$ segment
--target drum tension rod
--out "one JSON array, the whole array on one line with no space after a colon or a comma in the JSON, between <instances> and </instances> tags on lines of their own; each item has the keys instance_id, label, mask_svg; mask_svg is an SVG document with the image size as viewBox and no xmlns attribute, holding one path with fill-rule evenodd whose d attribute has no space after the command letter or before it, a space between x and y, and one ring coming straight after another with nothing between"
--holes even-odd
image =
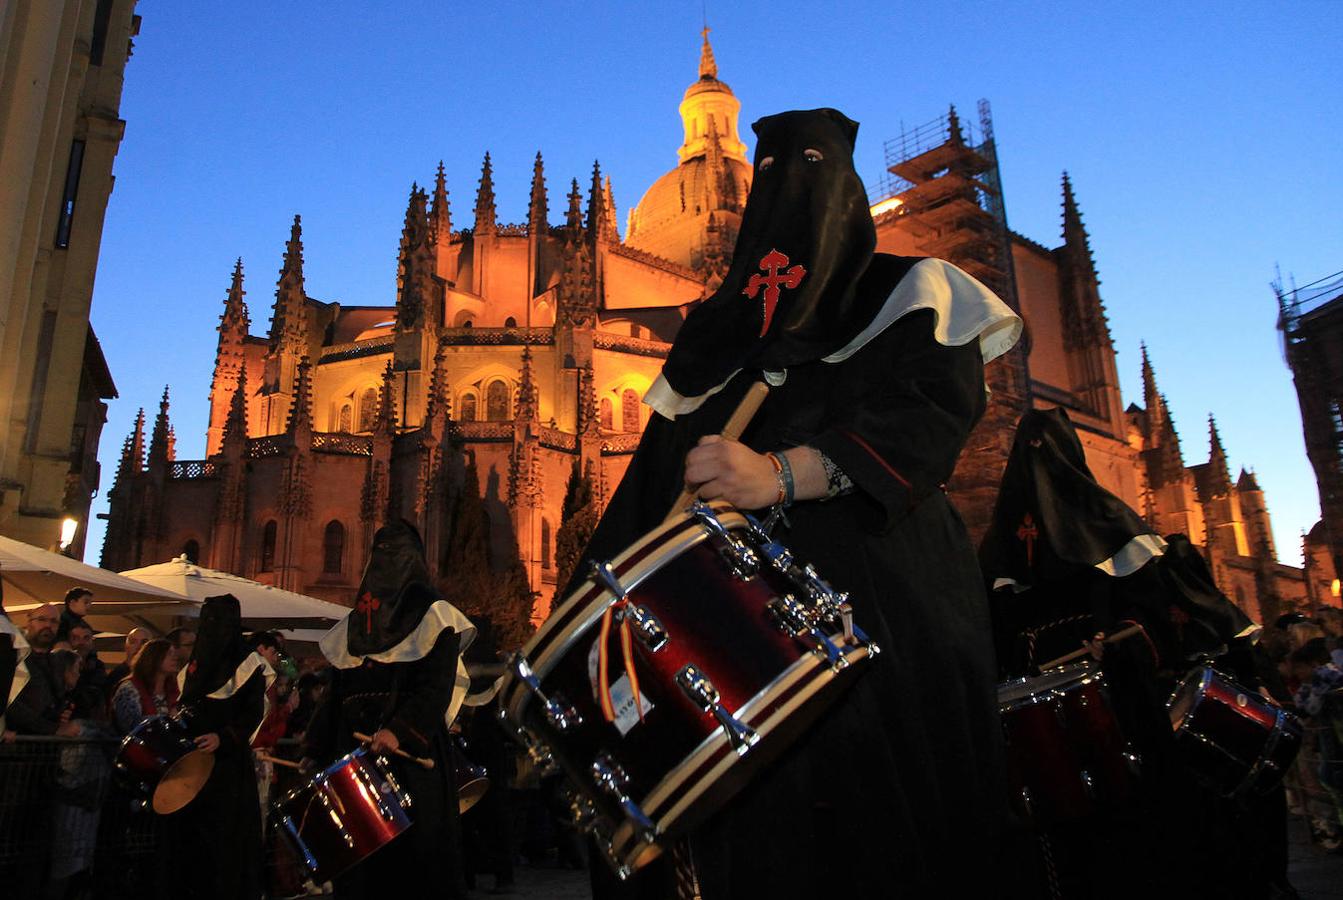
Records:
<instances>
[{"instance_id":1,"label":"drum tension rod","mask_svg":"<svg viewBox=\"0 0 1343 900\"><path fill-rule=\"evenodd\" d=\"M617 603L625 604L623 608L617 611L617 616L626 615L635 627L635 635L650 652L656 652L662 649L669 639L668 632L658 618L645 607L629 602L629 593L616 575L610 562L593 561L590 565L593 579L615 597Z\"/></svg>"},{"instance_id":2,"label":"drum tension rod","mask_svg":"<svg viewBox=\"0 0 1343 900\"><path fill-rule=\"evenodd\" d=\"M720 693L709 679L702 674L694 664L687 664L678 671L675 680L688 698L706 712L710 712L722 727L729 743L738 755L744 756L759 741L759 734L726 710L721 703Z\"/></svg>"},{"instance_id":3,"label":"drum tension rod","mask_svg":"<svg viewBox=\"0 0 1343 900\"><path fill-rule=\"evenodd\" d=\"M538 700L548 721L556 730L563 732L582 723L582 716L558 694L548 697L541 689L540 681L534 673L525 657L520 652L514 654L510 664L516 677Z\"/></svg>"}]
</instances>

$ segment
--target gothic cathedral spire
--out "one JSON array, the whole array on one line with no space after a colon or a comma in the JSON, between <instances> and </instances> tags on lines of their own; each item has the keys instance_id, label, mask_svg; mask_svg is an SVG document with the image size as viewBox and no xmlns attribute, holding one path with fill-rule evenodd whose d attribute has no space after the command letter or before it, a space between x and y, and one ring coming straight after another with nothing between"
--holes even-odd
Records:
<instances>
[{"instance_id":1,"label":"gothic cathedral spire","mask_svg":"<svg viewBox=\"0 0 1343 900\"><path fill-rule=\"evenodd\" d=\"M430 230L432 239L435 244L448 242L451 235L451 226L450 209L443 162L440 160L437 170L432 205L429 215Z\"/></svg>"},{"instance_id":2,"label":"gothic cathedral spire","mask_svg":"<svg viewBox=\"0 0 1343 900\"><path fill-rule=\"evenodd\" d=\"M487 150L484 157L475 208L475 232L477 239L487 234L492 234L496 229L496 209L490 156Z\"/></svg>"},{"instance_id":3,"label":"gothic cathedral spire","mask_svg":"<svg viewBox=\"0 0 1343 900\"><path fill-rule=\"evenodd\" d=\"M442 307L434 279L435 260L432 231L427 210L428 199L425 191L413 184L411 190L404 222L398 265L398 291L395 324L396 332L417 331L426 327L432 329L438 326Z\"/></svg>"},{"instance_id":4,"label":"gothic cathedral spire","mask_svg":"<svg viewBox=\"0 0 1343 900\"><path fill-rule=\"evenodd\" d=\"M219 334L215 366L210 389L210 419L207 434L206 456L212 456L218 452L221 446L232 397L245 367L245 345L250 329L250 316L244 297L242 259L238 258L233 272L231 285L226 296L218 330Z\"/></svg>"},{"instance_id":5,"label":"gothic cathedral spire","mask_svg":"<svg viewBox=\"0 0 1343 900\"><path fill-rule=\"evenodd\" d=\"M271 351L292 354L296 359L306 351L307 337L307 315L303 268L303 249L301 235L301 216L295 215L284 255L277 288L269 335Z\"/></svg>"},{"instance_id":6,"label":"gothic cathedral spire","mask_svg":"<svg viewBox=\"0 0 1343 900\"><path fill-rule=\"evenodd\" d=\"M528 216L529 233L540 236L548 223L548 204L543 167L542 154L538 151L535 158L533 175L531 186Z\"/></svg>"}]
</instances>

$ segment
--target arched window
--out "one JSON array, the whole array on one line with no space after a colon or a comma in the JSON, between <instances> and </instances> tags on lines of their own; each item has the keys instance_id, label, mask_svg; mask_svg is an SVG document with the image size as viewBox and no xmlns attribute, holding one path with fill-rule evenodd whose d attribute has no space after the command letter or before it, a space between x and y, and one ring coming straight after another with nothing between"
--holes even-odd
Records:
<instances>
[{"instance_id":1,"label":"arched window","mask_svg":"<svg viewBox=\"0 0 1343 900\"><path fill-rule=\"evenodd\" d=\"M510 316L506 318L504 323L504 327L509 328L513 328L517 327L517 323L515 317Z\"/></svg>"},{"instance_id":2,"label":"arched window","mask_svg":"<svg viewBox=\"0 0 1343 900\"><path fill-rule=\"evenodd\" d=\"M509 409L508 386L503 380L496 380L489 384L486 391L486 418L490 421L506 421L509 417Z\"/></svg>"},{"instance_id":3,"label":"arched window","mask_svg":"<svg viewBox=\"0 0 1343 900\"><path fill-rule=\"evenodd\" d=\"M473 327L473 321L468 318L462 322L460 327L464 328L468 328L468 329Z\"/></svg>"},{"instance_id":4,"label":"arched window","mask_svg":"<svg viewBox=\"0 0 1343 900\"><path fill-rule=\"evenodd\" d=\"M323 573L330 574L340 574L342 570L345 539L345 529L339 521L333 520L327 524L324 532L323 547Z\"/></svg>"},{"instance_id":5,"label":"arched window","mask_svg":"<svg viewBox=\"0 0 1343 900\"><path fill-rule=\"evenodd\" d=\"M194 539L190 539L183 545L182 553L190 563L199 563L200 559L200 549L199 542Z\"/></svg>"},{"instance_id":6,"label":"arched window","mask_svg":"<svg viewBox=\"0 0 1343 900\"><path fill-rule=\"evenodd\" d=\"M352 405L347 403L342 405L338 415L337 431L344 433L348 433L352 431L353 418Z\"/></svg>"},{"instance_id":7,"label":"arched window","mask_svg":"<svg viewBox=\"0 0 1343 900\"><path fill-rule=\"evenodd\" d=\"M547 570L552 568L551 546L551 526L549 520L543 517L541 523L541 562L542 568Z\"/></svg>"},{"instance_id":8,"label":"arched window","mask_svg":"<svg viewBox=\"0 0 1343 900\"><path fill-rule=\"evenodd\" d=\"M477 420L477 396L473 393L464 393L461 399L459 413L459 417L460 421L468 422Z\"/></svg>"},{"instance_id":9,"label":"arched window","mask_svg":"<svg viewBox=\"0 0 1343 900\"><path fill-rule=\"evenodd\" d=\"M275 520L270 520L263 526L259 572L271 572L274 568L277 534L277 524Z\"/></svg>"},{"instance_id":10,"label":"arched window","mask_svg":"<svg viewBox=\"0 0 1343 900\"><path fill-rule=\"evenodd\" d=\"M601 428L609 431L614 429L612 403L609 397L601 397L599 404L599 423Z\"/></svg>"},{"instance_id":11,"label":"arched window","mask_svg":"<svg viewBox=\"0 0 1343 900\"><path fill-rule=\"evenodd\" d=\"M362 393L359 411L359 432L372 432L376 418L378 403L378 392L374 387L369 387Z\"/></svg>"},{"instance_id":12,"label":"arched window","mask_svg":"<svg viewBox=\"0 0 1343 900\"><path fill-rule=\"evenodd\" d=\"M628 388L621 393L622 413L622 431L637 433L640 429L640 403L638 394L635 390Z\"/></svg>"}]
</instances>

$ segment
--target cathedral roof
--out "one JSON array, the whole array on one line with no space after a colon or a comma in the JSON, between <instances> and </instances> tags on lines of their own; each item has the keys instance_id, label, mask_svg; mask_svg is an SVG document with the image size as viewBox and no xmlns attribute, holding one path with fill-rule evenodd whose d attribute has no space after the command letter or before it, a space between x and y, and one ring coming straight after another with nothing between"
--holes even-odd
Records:
<instances>
[{"instance_id":1,"label":"cathedral roof","mask_svg":"<svg viewBox=\"0 0 1343 900\"><path fill-rule=\"evenodd\" d=\"M684 130L684 142L677 150L679 166L656 180L630 212L626 243L633 248L661 256L679 264L699 268L702 264L710 213L715 213L717 224L727 226L734 235L754 172L738 133L739 102L727 84L719 80L706 27L703 38L698 79L690 85L679 108Z\"/></svg>"}]
</instances>

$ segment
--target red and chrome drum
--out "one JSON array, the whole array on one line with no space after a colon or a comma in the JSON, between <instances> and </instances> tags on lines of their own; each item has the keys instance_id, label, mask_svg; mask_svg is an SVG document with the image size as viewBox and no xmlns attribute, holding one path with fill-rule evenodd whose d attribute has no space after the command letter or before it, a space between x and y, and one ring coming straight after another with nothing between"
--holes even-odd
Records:
<instances>
[{"instance_id":1,"label":"red and chrome drum","mask_svg":"<svg viewBox=\"0 0 1343 900\"><path fill-rule=\"evenodd\" d=\"M385 759L361 748L343 757L312 778L308 784L291 791L272 806L281 831L288 838L313 880L319 883L336 877L377 850L408 829L412 823L406 811L411 805L411 798L396 782Z\"/></svg>"},{"instance_id":2,"label":"red and chrome drum","mask_svg":"<svg viewBox=\"0 0 1343 900\"><path fill-rule=\"evenodd\" d=\"M1050 671L1033 678L1023 678L998 685L1000 715L1006 739L1013 797L1022 812L1038 824L1044 825L1078 820L1095 813L1100 807L1122 804L1131 796L1138 759L1124 739L1108 699L1106 684L1100 672L1087 663Z\"/></svg>"},{"instance_id":3,"label":"red and chrome drum","mask_svg":"<svg viewBox=\"0 0 1343 900\"><path fill-rule=\"evenodd\" d=\"M490 782L486 768L475 764L467 757L466 752L468 748L465 740L460 734L454 733L450 735L449 754L454 770L455 781L459 802L459 813L465 813L483 797L490 787Z\"/></svg>"},{"instance_id":4,"label":"red and chrome drum","mask_svg":"<svg viewBox=\"0 0 1343 900\"><path fill-rule=\"evenodd\" d=\"M122 741L114 763L115 769L127 784L144 796L154 812L165 815L181 810L196 797L207 781L213 769L215 758L213 754L198 750L186 723L186 715L184 711L173 717L158 715L147 718L134 728Z\"/></svg>"},{"instance_id":5,"label":"red and chrome drum","mask_svg":"<svg viewBox=\"0 0 1343 900\"><path fill-rule=\"evenodd\" d=\"M1302 742L1302 729L1298 719L1258 693L1244 688L1210 667L1201 667L1190 672L1175 690L1167 704L1176 741L1189 766L1215 790L1228 797L1238 797L1250 792L1264 792L1276 784L1294 760Z\"/></svg>"},{"instance_id":6,"label":"red and chrome drum","mask_svg":"<svg viewBox=\"0 0 1343 900\"><path fill-rule=\"evenodd\" d=\"M592 835L622 879L657 856L664 847L714 811L823 710L879 650L854 626L848 601L730 505L699 503L645 536L611 562L594 567L592 577L563 603L515 658L501 692L504 717L541 767L557 766L569 777L575 821Z\"/></svg>"}]
</instances>

